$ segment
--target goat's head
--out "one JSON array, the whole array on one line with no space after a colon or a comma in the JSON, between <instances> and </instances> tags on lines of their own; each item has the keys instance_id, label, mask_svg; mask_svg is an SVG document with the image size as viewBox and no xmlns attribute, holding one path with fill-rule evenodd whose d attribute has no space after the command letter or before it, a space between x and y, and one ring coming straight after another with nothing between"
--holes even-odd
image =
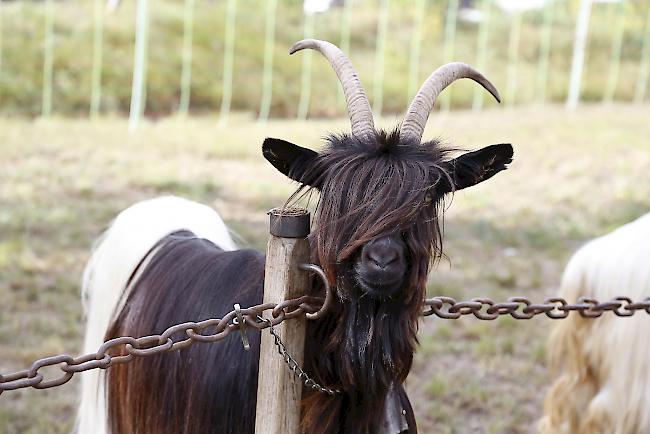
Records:
<instances>
[{"instance_id":1,"label":"goat's head","mask_svg":"<svg viewBox=\"0 0 650 434\"><path fill-rule=\"evenodd\" d=\"M421 142L424 126L438 94L456 79L470 78L480 84L499 100L498 92L485 77L469 66L461 63L450 63L435 71L425 82L413 100L400 127L391 133L376 130L369 102L349 59L333 44L315 39L297 42L291 49L291 53L307 48L318 50L328 59L342 84L351 122L351 134L329 136L325 150L319 153L278 139L266 139L263 148L264 156L286 176L320 192L317 216L318 225L314 235L317 258L338 290L342 300L365 296L379 300L400 299L409 303L414 297L421 301L429 263L440 256L441 246L439 219L445 194L477 184L506 168L512 157L512 147L508 144L495 145L451 159L449 153L437 140Z\"/></svg>"},{"instance_id":2,"label":"goat's head","mask_svg":"<svg viewBox=\"0 0 650 434\"><path fill-rule=\"evenodd\" d=\"M356 412L353 432L372 432L378 422L374 416L381 407L391 386L403 382L410 370L417 340L416 333L426 289L426 281L430 264L441 256L441 231L439 223L444 206L445 195L484 181L505 168L514 154L510 144L495 145L451 158L449 149L436 140L421 142L425 124L439 92L458 78L470 78L482 85L498 100L497 90L487 79L468 65L455 62L439 68L427 79L413 100L400 127L390 133L375 129L370 105L356 73L347 57L335 46L325 41L305 40L294 44L291 53L307 48L318 50L328 59L342 83L351 122L351 134L329 135L325 149L318 153L279 139L266 139L263 146L264 156L281 172L301 184L292 199L315 189L320 194L316 214L317 224L312 236L313 256L324 269L330 282L338 290L334 313L319 323L328 337L319 349L319 360L315 369L320 381L346 391L349 407ZM328 400L316 393L309 398L312 405L305 406L307 426L322 426L323 415L343 404L339 400Z\"/></svg>"}]
</instances>

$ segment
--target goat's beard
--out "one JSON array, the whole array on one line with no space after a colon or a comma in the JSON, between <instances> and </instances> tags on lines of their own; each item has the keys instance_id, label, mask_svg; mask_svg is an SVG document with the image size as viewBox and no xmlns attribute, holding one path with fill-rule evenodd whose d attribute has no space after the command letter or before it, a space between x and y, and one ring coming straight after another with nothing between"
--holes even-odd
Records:
<instances>
[{"instance_id":1,"label":"goat's beard","mask_svg":"<svg viewBox=\"0 0 650 434\"><path fill-rule=\"evenodd\" d=\"M410 370L414 352L418 342L416 336L424 293L425 279L417 279L417 286L407 284L396 295L386 300L378 300L369 296L364 296L352 279L339 279L337 302L327 318L312 325L307 345L312 347L305 354L313 354L315 359L306 361L310 370L322 383L344 391L343 397L328 397L316 392L309 394L303 408L307 424L320 427L315 432L330 432L327 427L337 419L345 418L345 432L374 432L389 389L404 382ZM340 299L340 293L349 294L349 298Z\"/></svg>"},{"instance_id":2,"label":"goat's beard","mask_svg":"<svg viewBox=\"0 0 650 434\"><path fill-rule=\"evenodd\" d=\"M353 298L342 305L342 318L334 334L339 337L340 347L338 354L339 374L345 390L377 397L383 395L393 383L404 381L411 367L413 353L416 345L417 319L410 321L409 308L401 297L397 296L392 299L382 301L362 295L358 298Z\"/></svg>"}]
</instances>

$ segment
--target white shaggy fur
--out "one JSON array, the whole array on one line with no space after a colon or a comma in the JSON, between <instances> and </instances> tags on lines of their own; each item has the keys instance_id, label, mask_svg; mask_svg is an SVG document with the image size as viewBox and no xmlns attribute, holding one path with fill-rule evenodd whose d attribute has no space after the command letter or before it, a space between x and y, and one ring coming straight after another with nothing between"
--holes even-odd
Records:
<instances>
[{"instance_id":1,"label":"white shaggy fur","mask_svg":"<svg viewBox=\"0 0 650 434\"><path fill-rule=\"evenodd\" d=\"M202 238L208 239L224 250L234 250L236 247L223 221L215 211L204 205L177 197L163 197L139 202L120 213L111 226L99 240L86 268L83 277L82 298L87 321L83 353L94 353L103 343L105 334L113 318L121 309L120 301L126 298L121 296L125 292L129 279L138 265L157 242L170 233L181 230L187 230ZM108 434L103 372L92 370L82 374L82 387L81 402L77 419L77 433L82 434Z\"/></svg>"},{"instance_id":2,"label":"white shaggy fur","mask_svg":"<svg viewBox=\"0 0 650 434\"><path fill-rule=\"evenodd\" d=\"M633 434L650 433L650 316L643 311L639 311L632 317L620 318L608 312L598 319L586 319L574 314L556 324L548 344L550 368L558 376L546 397L545 414L540 426L543 434ZM572 301L583 295L605 301L617 296L626 296L638 302L650 295L650 213L641 218L587 244L574 255L565 271L560 295Z\"/></svg>"}]
</instances>

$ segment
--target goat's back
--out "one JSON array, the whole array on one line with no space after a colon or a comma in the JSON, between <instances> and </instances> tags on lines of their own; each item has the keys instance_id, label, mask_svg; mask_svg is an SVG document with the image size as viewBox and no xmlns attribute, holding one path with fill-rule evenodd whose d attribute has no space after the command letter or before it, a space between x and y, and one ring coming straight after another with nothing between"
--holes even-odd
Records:
<instances>
[{"instance_id":1,"label":"goat's back","mask_svg":"<svg viewBox=\"0 0 650 434\"><path fill-rule=\"evenodd\" d=\"M233 333L220 342L212 344L196 344L182 351L135 359L132 363L111 367L107 375L109 432L122 434L199 433L252 433L254 428L259 350L259 333L250 332L251 351L244 351L239 335ZM107 339L123 335L142 336L161 332L174 324L222 317L232 309L235 303L247 306L262 303L264 259L260 253L246 250L224 252L207 240L196 238L192 233L182 232L165 237L135 283L122 310L108 330ZM186 336L178 335L175 340L182 340Z\"/></svg>"},{"instance_id":2,"label":"goat's back","mask_svg":"<svg viewBox=\"0 0 650 434\"><path fill-rule=\"evenodd\" d=\"M258 253L243 251L231 253L235 246L222 219L215 211L204 205L177 197L163 197L140 202L123 211L99 240L84 272L82 299L87 320L83 353L93 353L109 336L109 328L119 327L121 332L135 337L163 331L156 329L166 320L174 320L186 314L188 320L196 321L200 315L217 316L223 311L232 309L231 298L240 288L226 280L210 282L212 286L202 288L205 292L209 289L215 293L197 300L199 288L192 288L188 283L206 270L199 270L184 258L176 263L157 261L159 271L145 281L140 278L148 270L153 258L169 258L165 251L185 239L183 244L187 250L206 253L212 262L203 264L209 269L234 265L228 272L250 277L255 291L261 294L263 258ZM104 371L92 370L82 376L81 401L77 421L77 432L81 434L108 434ZM182 284L164 289L160 277L163 270L172 274L166 275L167 283L180 278ZM244 306L248 303L245 297L257 300L255 296L246 293L235 300ZM140 301L145 307L126 304L133 297ZM154 277L160 279L155 288L149 283ZM144 318L145 313L137 310L147 308L148 319ZM142 282L146 289L141 290L136 282ZM180 357L176 354L167 356L171 359ZM118 317L127 322L118 323ZM113 366L109 372L117 371ZM179 266L185 260L185 267ZM152 412L159 411L151 407Z\"/></svg>"},{"instance_id":3,"label":"goat's back","mask_svg":"<svg viewBox=\"0 0 650 434\"><path fill-rule=\"evenodd\" d=\"M557 377L546 398L545 413L541 426L544 433L598 434L634 434L650 432L650 316L639 310L633 317L621 318L610 312L597 319L589 319L573 314L556 324L548 343L550 369ZM606 301L619 295L639 302L650 295L650 213L639 219L585 245L572 257L564 273L560 295L572 301L585 297Z\"/></svg>"}]
</instances>

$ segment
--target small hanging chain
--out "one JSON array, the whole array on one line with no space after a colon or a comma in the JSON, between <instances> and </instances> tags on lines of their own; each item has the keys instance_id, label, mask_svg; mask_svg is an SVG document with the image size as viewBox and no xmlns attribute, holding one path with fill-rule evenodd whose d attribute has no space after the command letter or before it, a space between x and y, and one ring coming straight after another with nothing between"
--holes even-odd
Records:
<instances>
[{"instance_id":1,"label":"small hanging chain","mask_svg":"<svg viewBox=\"0 0 650 434\"><path fill-rule=\"evenodd\" d=\"M303 382L305 386L312 389L331 396L342 393L340 390L328 388L320 385L313 379L300 367L298 363L289 353L285 345L282 341L279 335L275 330L270 320L258 316L258 320L267 323L270 334L274 337L274 343L277 348L279 353L284 359L290 371L291 371L295 374L297 378Z\"/></svg>"}]
</instances>

